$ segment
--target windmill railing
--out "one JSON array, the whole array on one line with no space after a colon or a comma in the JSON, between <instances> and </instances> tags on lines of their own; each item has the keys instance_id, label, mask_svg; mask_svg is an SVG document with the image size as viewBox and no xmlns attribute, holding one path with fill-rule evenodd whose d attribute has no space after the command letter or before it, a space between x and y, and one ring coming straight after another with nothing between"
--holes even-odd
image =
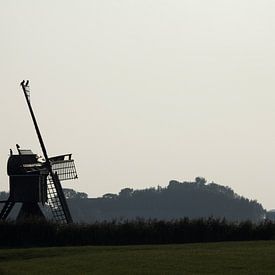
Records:
<instances>
[{"instance_id":1,"label":"windmill railing","mask_svg":"<svg viewBox=\"0 0 275 275\"><path fill-rule=\"evenodd\" d=\"M75 166L74 161L71 157L71 154L68 154L64 155L60 155L55 157L49 158L49 160L51 164L53 172L57 174L60 181L75 179L77 178L77 174Z\"/></svg>"}]
</instances>

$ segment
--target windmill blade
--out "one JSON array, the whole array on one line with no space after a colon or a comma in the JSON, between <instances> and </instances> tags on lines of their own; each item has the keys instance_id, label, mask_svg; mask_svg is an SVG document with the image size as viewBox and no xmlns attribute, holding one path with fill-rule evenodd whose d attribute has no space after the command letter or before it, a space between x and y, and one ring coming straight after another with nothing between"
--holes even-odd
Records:
<instances>
[{"instance_id":1,"label":"windmill blade","mask_svg":"<svg viewBox=\"0 0 275 275\"><path fill-rule=\"evenodd\" d=\"M70 223L72 222L72 218L68 207L66 201L57 173L55 173L53 177L50 174L48 177L47 187L48 203L49 207L50 207L55 221L61 223Z\"/></svg>"},{"instance_id":2,"label":"windmill blade","mask_svg":"<svg viewBox=\"0 0 275 275\"><path fill-rule=\"evenodd\" d=\"M48 200L48 204L51 208L54 219L60 223L64 223L68 220L72 219L66 202L66 198L60 198L64 196L64 194L60 182L61 181L75 179L77 178L77 174L74 162L75 161L71 158L72 154L64 154L66 155L61 155L49 158L52 170L55 173L53 178L50 174L48 177L47 188Z\"/></svg>"},{"instance_id":3,"label":"windmill blade","mask_svg":"<svg viewBox=\"0 0 275 275\"><path fill-rule=\"evenodd\" d=\"M5 221L12 209L15 204L15 202L8 200L5 203L5 204L0 213L0 220Z\"/></svg>"},{"instance_id":4,"label":"windmill blade","mask_svg":"<svg viewBox=\"0 0 275 275\"><path fill-rule=\"evenodd\" d=\"M30 103L30 90L29 81L28 79L25 83L24 79L21 83L21 85L24 91L27 101Z\"/></svg>"},{"instance_id":5,"label":"windmill blade","mask_svg":"<svg viewBox=\"0 0 275 275\"><path fill-rule=\"evenodd\" d=\"M30 87L28 86L26 86L26 93L28 101L31 103L30 96Z\"/></svg>"},{"instance_id":6,"label":"windmill blade","mask_svg":"<svg viewBox=\"0 0 275 275\"><path fill-rule=\"evenodd\" d=\"M72 154L68 154L64 155L61 155L49 158L52 168L52 169L55 174L56 172L58 176L60 181L75 179L77 179L77 174L74 162L75 161L71 158Z\"/></svg>"}]
</instances>

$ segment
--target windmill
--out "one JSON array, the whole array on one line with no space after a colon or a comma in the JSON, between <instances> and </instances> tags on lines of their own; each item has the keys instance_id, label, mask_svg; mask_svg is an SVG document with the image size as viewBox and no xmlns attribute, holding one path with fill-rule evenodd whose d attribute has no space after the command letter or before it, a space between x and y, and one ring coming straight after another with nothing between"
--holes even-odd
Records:
<instances>
[{"instance_id":1,"label":"windmill","mask_svg":"<svg viewBox=\"0 0 275 275\"><path fill-rule=\"evenodd\" d=\"M10 213L16 203L23 203L18 215L17 219L23 219L26 217L44 217L38 203L43 205L47 204L51 210L55 221L62 223L72 223L72 218L62 189L61 182L65 180L76 179L77 175L72 154L61 155L53 157L49 157L39 129L38 124L31 105L30 98L30 94L29 81L22 81L20 84L22 88L35 129L43 154L43 159L29 150L22 150L19 145L16 145L18 153L16 156L10 149L10 156L8 160L7 171L9 176L10 188L10 197L5 201L1 201L5 203L0 213L0 220L6 220Z\"/></svg>"}]
</instances>

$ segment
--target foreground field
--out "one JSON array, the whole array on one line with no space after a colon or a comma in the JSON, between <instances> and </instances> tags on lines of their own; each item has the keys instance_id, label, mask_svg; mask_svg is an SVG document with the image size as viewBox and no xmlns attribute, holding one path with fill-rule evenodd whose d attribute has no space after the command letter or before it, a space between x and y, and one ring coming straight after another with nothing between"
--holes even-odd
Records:
<instances>
[{"instance_id":1,"label":"foreground field","mask_svg":"<svg viewBox=\"0 0 275 275\"><path fill-rule=\"evenodd\" d=\"M0 274L184 274L200 274L205 273L214 274L275 274L275 241L258 241L256 242L235 242L171 245L129 246L105 247L67 247L16 249L0 249Z\"/></svg>"}]
</instances>

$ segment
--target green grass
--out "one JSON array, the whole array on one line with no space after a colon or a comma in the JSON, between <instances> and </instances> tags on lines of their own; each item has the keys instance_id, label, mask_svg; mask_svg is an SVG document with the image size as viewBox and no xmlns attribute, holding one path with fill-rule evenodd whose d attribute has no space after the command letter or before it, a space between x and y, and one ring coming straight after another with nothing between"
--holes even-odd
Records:
<instances>
[{"instance_id":1,"label":"green grass","mask_svg":"<svg viewBox=\"0 0 275 275\"><path fill-rule=\"evenodd\" d=\"M275 241L258 241L254 242L234 242L212 243L189 244L179 245L158 245L103 247L65 247L43 248L13 249L0 249L0 274L114 274L206 274L275 274Z\"/></svg>"}]
</instances>

